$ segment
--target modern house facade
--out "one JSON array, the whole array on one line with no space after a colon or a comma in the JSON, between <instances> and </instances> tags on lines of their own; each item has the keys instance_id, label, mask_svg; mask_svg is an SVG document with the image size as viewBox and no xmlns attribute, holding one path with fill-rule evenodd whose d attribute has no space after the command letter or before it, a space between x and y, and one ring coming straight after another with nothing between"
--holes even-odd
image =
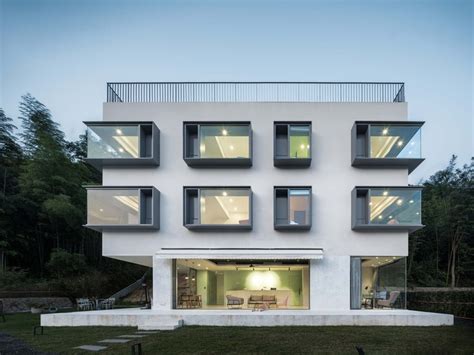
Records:
<instances>
[{"instance_id":1,"label":"modern house facade","mask_svg":"<svg viewBox=\"0 0 474 355\"><path fill-rule=\"evenodd\" d=\"M421 122L409 120L403 83L108 83L102 122L88 122L88 160L103 171L103 186L88 187L88 227L102 232L104 256L151 267L153 271L152 312L174 316L192 324L217 324L219 315L233 320L225 324L245 324L249 314L279 314L278 324L320 324L315 321L294 321L317 314L346 314L353 317L340 324L366 324L359 316L381 317L377 324L416 324L415 320L394 321L393 314L406 315L406 258L408 254L408 234L422 227L420 187L408 185L408 176L423 160L421 149ZM450 324L452 318L435 318L422 324ZM274 320L251 319L253 325L270 325Z\"/></svg>"}]
</instances>

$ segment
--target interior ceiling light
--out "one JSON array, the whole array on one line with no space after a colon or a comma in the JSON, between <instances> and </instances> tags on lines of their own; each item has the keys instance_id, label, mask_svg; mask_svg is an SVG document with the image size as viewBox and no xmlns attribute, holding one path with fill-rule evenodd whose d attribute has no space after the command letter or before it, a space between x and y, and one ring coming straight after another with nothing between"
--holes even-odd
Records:
<instances>
[{"instance_id":1,"label":"interior ceiling light","mask_svg":"<svg viewBox=\"0 0 474 355\"><path fill-rule=\"evenodd\" d=\"M138 196L114 196L114 198L132 209L138 212L139 208Z\"/></svg>"},{"instance_id":2,"label":"interior ceiling light","mask_svg":"<svg viewBox=\"0 0 474 355\"><path fill-rule=\"evenodd\" d=\"M229 146L230 150L234 150L234 146L232 145Z\"/></svg>"},{"instance_id":3,"label":"interior ceiling light","mask_svg":"<svg viewBox=\"0 0 474 355\"><path fill-rule=\"evenodd\" d=\"M397 205L400 205L398 206L402 205L403 201L404 200L401 199L397 200Z\"/></svg>"},{"instance_id":4,"label":"interior ceiling light","mask_svg":"<svg viewBox=\"0 0 474 355\"><path fill-rule=\"evenodd\" d=\"M400 141L396 144L400 147L403 145L403 141Z\"/></svg>"},{"instance_id":5,"label":"interior ceiling light","mask_svg":"<svg viewBox=\"0 0 474 355\"><path fill-rule=\"evenodd\" d=\"M228 132L226 129L223 129L222 131L222 135L227 136Z\"/></svg>"},{"instance_id":6,"label":"interior ceiling light","mask_svg":"<svg viewBox=\"0 0 474 355\"><path fill-rule=\"evenodd\" d=\"M383 196L387 196L388 195L388 191L384 191L383 194Z\"/></svg>"},{"instance_id":7,"label":"interior ceiling light","mask_svg":"<svg viewBox=\"0 0 474 355\"><path fill-rule=\"evenodd\" d=\"M121 129L116 129L116 133L120 135L122 135L122 133L123 133Z\"/></svg>"},{"instance_id":8,"label":"interior ceiling light","mask_svg":"<svg viewBox=\"0 0 474 355\"><path fill-rule=\"evenodd\" d=\"M388 128L384 128L382 132L383 135L387 135L388 133Z\"/></svg>"},{"instance_id":9,"label":"interior ceiling light","mask_svg":"<svg viewBox=\"0 0 474 355\"><path fill-rule=\"evenodd\" d=\"M223 191L222 194L223 196L227 196L228 195L226 191Z\"/></svg>"},{"instance_id":10,"label":"interior ceiling light","mask_svg":"<svg viewBox=\"0 0 474 355\"><path fill-rule=\"evenodd\" d=\"M113 136L113 139L117 141L123 148L126 151L135 158L139 158L138 143L138 137L136 136L124 136L121 135L117 136Z\"/></svg>"}]
</instances>

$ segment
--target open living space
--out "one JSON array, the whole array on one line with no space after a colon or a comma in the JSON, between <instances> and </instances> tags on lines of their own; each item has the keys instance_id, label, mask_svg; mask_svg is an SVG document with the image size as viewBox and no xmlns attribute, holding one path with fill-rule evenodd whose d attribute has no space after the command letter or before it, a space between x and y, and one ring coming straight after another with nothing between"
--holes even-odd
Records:
<instances>
[{"instance_id":1,"label":"open living space","mask_svg":"<svg viewBox=\"0 0 474 355\"><path fill-rule=\"evenodd\" d=\"M408 176L423 160L421 149L421 131L423 121L409 121L404 83L108 83L102 121L87 122L87 160L103 172L103 186L87 186L87 227L102 232L104 256L153 268L151 309L119 309L41 315L41 325L55 326L111 325L136 326L142 329L173 329L181 325L259 326L292 325L453 325L452 315L411 311L406 309L406 263L409 233L423 228L421 212L422 188L408 184Z\"/></svg>"}]
</instances>

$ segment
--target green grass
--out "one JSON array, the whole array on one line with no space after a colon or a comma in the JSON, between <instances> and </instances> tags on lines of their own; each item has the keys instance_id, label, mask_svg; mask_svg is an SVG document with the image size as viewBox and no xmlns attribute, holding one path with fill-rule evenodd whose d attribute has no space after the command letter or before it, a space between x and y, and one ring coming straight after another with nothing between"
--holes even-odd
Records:
<instances>
[{"instance_id":1,"label":"green grass","mask_svg":"<svg viewBox=\"0 0 474 355\"><path fill-rule=\"evenodd\" d=\"M224 353L237 354L261 353L282 354L320 353L357 354L355 346L360 346L369 354L401 354L405 353L428 354L466 353L471 355L474 351L474 328L457 326L449 327L263 327L259 328L239 327L195 327L189 326L170 332L160 332L141 339L143 354L220 354ZM5 332L25 341L34 348L45 351L70 354L81 353L72 349L83 344L94 344L99 340L123 334L133 334L137 328L125 327L46 327L44 336L32 336L32 327L39 324L39 316L28 314L7 315L7 323L0 323L0 332ZM131 343L111 346L100 354L130 354Z\"/></svg>"}]
</instances>

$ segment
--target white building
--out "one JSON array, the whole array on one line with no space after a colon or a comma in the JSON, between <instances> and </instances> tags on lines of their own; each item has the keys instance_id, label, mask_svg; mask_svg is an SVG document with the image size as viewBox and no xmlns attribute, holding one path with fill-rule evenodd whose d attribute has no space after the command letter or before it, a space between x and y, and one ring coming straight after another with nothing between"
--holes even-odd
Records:
<instances>
[{"instance_id":1,"label":"white building","mask_svg":"<svg viewBox=\"0 0 474 355\"><path fill-rule=\"evenodd\" d=\"M129 311L127 321L117 313L90 312L73 320L58 316L42 316L44 325L135 324L151 328L163 319L183 320L185 324L267 325L278 324L452 324L452 316L406 311L406 261L409 233L421 227L421 188L408 186L408 174L421 163L421 122L409 121L403 83L109 83L102 122L88 122L88 160L103 170L103 186L88 188L88 227L102 231L104 256L153 267L152 311Z\"/></svg>"}]
</instances>

